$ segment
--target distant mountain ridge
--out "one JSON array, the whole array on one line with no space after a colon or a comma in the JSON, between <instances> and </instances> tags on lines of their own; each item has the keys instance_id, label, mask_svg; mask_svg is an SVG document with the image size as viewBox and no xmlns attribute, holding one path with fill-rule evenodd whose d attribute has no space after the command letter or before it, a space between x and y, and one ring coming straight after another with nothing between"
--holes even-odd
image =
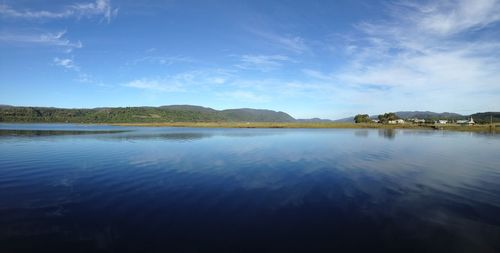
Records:
<instances>
[{"instance_id":1,"label":"distant mountain ridge","mask_svg":"<svg viewBox=\"0 0 500 253\"><path fill-rule=\"evenodd\" d=\"M447 112L439 113L428 111L398 111L400 112L395 112L396 115L401 118L409 118L430 119L437 118L444 119L456 119L466 117L466 116L460 114Z\"/></svg>"},{"instance_id":2,"label":"distant mountain ridge","mask_svg":"<svg viewBox=\"0 0 500 253\"><path fill-rule=\"evenodd\" d=\"M321 123L332 122L334 121L327 119L315 118L311 118L309 119L296 119L297 122L308 122Z\"/></svg>"},{"instance_id":3,"label":"distant mountain ridge","mask_svg":"<svg viewBox=\"0 0 500 253\"><path fill-rule=\"evenodd\" d=\"M5 106L0 107L0 122L60 122L83 123L108 123L131 122L292 122L296 120L285 112L262 109L243 108L239 109L216 110L212 108L192 105L168 105L157 107L104 107L89 109L73 109L41 107L27 107Z\"/></svg>"}]
</instances>

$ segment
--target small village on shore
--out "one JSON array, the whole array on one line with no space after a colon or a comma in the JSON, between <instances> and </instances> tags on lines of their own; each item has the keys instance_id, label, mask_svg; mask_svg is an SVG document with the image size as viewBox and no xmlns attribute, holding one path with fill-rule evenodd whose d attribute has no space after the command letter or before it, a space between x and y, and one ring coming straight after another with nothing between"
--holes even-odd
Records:
<instances>
[{"instance_id":1,"label":"small village on shore","mask_svg":"<svg viewBox=\"0 0 500 253\"><path fill-rule=\"evenodd\" d=\"M477 124L471 116L469 119L459 120L451 120L441 119L432 121L423 119L415 118L411 118L404 120L405 119L400 119L390 120L386 122L389 124L403 124L407 123L422 124L433 124L431 123L438 124L451 124L466 125L471 126ZM376 123L380 123L380 120L377 119L371 120Z\"/></svg>"},{"instance_id":2,"label":"small village on shore","mask_svg":"<svg viewBox=\"0 0 500 253\"><path fill-rule=\"evenodd\" d=\"M373 116L370 117L368 114L360 114L356 115L353 119L355 123L376 123L393 125L404 124L409 124L428 125L432 124L439 125L444 125L448 124L466 126L472 126L477 124L473 117L469 116L464 119L453 119L445 118L447 119L437 118L420 118L415 116L406 118L400 117L396 113L385 113L377 116L377 119Z\"/></svg>"}]
</instances>

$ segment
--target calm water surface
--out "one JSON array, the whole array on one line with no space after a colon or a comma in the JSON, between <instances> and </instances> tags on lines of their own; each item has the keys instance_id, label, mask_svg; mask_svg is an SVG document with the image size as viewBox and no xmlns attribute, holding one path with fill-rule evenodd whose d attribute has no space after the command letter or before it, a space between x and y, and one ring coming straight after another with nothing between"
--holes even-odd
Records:
<instances>
[{"instance_id":1,"label":"calm water surface","mask_svg":"<svg viewBox=\"0 0 500 253\"><path fill-rule=\"evenodd\" d=\"M136 128L126 127L38 124L0 124L0 252L204 252L208 251L245 252L353 252L500 252L500 136L469 133L413 130L307 129L205 129L183 128Z\"/></svg>"}]
</instances>

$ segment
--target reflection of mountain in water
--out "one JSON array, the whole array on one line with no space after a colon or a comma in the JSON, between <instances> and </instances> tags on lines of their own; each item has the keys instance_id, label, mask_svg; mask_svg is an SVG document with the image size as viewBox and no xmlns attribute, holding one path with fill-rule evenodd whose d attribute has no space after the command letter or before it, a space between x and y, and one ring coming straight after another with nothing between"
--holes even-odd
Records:
<instances>
[{"instance_id":1,"label":"reflection of mountain in water","mask_svg":"<svg viewBox=\"0 0 500 253\"><path fill-rule=\"evenodd\" d=\"M80 130L10 130L0 129L0 136L26 136L30 137L37 136L45 136L68 135L78 135L99 134L122 133L127 131L119 130L97 130L99 131L93 130L86 131Z\"/></svg>"},{"instance_id":2,"label":"reflection of mountain in water","mask_svg":"<svg viewBox=\"0 0 500 253\"><path fill-rule=\"evenodd\" d=\"M144 140L156 140L179 141L190 141L197 140L210 137L213 135L212 134L202 133L191 133L185 132L187 133L156 133L152 134L148 133L129 133L121 135L112 135L100 136L99 140L100 139L108 139L125 141Z\"/></svg>"},{"instance_id":3,"label":"reflection of mountain in water","mask_svg":"<svg viewBox=\"0 0 500 253\"><path fill-rule=\"evenodd\" d=\"M241 132L231 132L231 130L217 131L213 131L204 129L200 129L199 132L186 132L182 131L178 132L170 132L172 129L161 132L143 132L139 131L135 132L127 132L122 134L108 135L97 137L100 139L106 139L126 141L143 140L156 140L175 141L179 142L201 140L199 139L209 138L217 136L224 137L248 137L269 136L273 135L282 134L282 132L275 132L271 133L267 132L253 132L249 133Z\"/></svg>"}]
</instances>

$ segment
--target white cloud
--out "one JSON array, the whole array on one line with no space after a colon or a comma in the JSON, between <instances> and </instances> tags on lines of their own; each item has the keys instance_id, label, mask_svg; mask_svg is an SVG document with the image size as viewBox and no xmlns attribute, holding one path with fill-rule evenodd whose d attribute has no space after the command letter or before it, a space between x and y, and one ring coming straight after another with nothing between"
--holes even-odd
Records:
<instances>
[{"instance_id":1,"label":"white cloud","mask_svg":"<svg viewBox=\"0 0 500 253\"><path fill-rule=\"evenodd\" d=\"M181 92L185 91L182 86L179 83L175 82L170 82L173 80L165 79L137 79L124 84L124 86L134 88L148 90L166 92Z\"/></svg>"},{"instance_id":2,"label":"white cloud","mask_svg":"<svg viewBox=\"0 0 500 253\"><path fill-rule=\"evenodd\" d=\"M23 10L16 10L5 4L0 4L0 15L7 17L27 19L57 19L73 17L78 18L86 17L88 18L96 16L100 16L104 18L109 23L113 17L117 15L118 9L114 9L112 8L109 0L96 0L95 2L87 3L79 3L68 5L57 11L38 10L36 11L27 9Z\"/></svg>"},{"instance_id":3,"label":"white cloud","mask_svg":"<svg viewBox=\"0 0 500 253\"><path fill-rule=\"evenodd\" d=\"M0 41L18 44L18 43L25 44L31 44L47 46L53 46L58 47L63 49L67 52L71 52L74 49L82 48L83 46L80 41L73 42L63 37L67 31L61 31L54 33L30 34L18 34L4 33L0 34Z\"/></svg>"},{"instance_id":4,"label":"white cloud","mask_svg":"<svg viewBox=\"0 0 500 253\"><path fill-rule=\"evenodd\" d=\"M223 77L214 77L209 80L211 83L218 84L223 84L227 82L227 79Z\"/></svg>"}]
</instances>

